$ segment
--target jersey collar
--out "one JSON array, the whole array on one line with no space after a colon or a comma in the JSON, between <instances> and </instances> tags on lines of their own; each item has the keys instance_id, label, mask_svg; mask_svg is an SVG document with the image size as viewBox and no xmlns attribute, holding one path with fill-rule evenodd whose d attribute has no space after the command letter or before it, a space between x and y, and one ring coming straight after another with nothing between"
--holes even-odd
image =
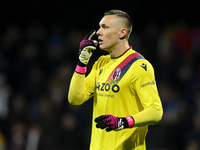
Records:
<instances>
[{"instance_id":1,"label":"jersey collar","mask_svg":"<svg viewBox=\"0 0 200 150\"><path fill-rule=\"evenodd\" d=\"M122 56L129 50L133 47L131 46L126 50L119 56L115 57L111 57L111 59L116 59Z\"/></svg>"}]
</instances>

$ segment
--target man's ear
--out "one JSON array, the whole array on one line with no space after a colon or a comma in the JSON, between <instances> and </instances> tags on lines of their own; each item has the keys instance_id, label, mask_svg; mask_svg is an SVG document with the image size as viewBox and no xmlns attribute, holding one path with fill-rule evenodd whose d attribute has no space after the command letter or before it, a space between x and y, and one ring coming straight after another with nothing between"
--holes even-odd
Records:
<instances>
[{"instance_id":1,"label":"man's ear","mask_svg":"<svg viewBox=\"0 0 200 150\"><path fill-rule=\"evenodd\" d=\"M119 38L122 39L126 38L127 33L127 29L126 28L122 28L119 33Z\"/></svg>"}]
</instances>

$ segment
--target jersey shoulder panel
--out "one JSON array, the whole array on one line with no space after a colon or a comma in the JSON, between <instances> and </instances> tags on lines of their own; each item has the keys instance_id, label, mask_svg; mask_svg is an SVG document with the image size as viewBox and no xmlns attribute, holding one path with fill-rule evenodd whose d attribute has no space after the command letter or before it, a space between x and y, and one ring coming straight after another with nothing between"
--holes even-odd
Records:
<instances>
[{"instance_id":1,"label":"jersey shoulder panel","mask_svg":"<svg viewBox=\"0 0 200 150\"><path fill-rule=\"evenodd\" d=\"M110 55L103 55L99 57L98 60L94 63L96 64L94 64L96 69L101 68L103 66L108 63L111 58L110 59Z\"/></svg>"},{"instance_id":2,"label":"jersey shoulder panel","mask_svg":"<svg viewBox=\"0 0 200 150\"><path fill-rule=\"evenodd\" d=\"M134 66L134 70L137 70L136 73L138 76L142 76L148 74L154 74L154 69L152 65L148 60L144 59L139 59L132 65Z\"/></svg>"}]
</instances>

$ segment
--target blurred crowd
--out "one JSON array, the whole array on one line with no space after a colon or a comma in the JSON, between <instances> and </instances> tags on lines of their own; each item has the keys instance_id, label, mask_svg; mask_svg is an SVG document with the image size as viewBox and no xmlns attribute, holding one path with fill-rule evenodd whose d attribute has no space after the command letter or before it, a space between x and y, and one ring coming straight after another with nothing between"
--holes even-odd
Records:
<instances>
[{"instance_id":1,"label":"blurred crowd","mask_svg":"<svg viewBox=\"0 0 200 150\"><path fill-rule=\"evenodd\" d=\"M67 99L69 84L78 59L78 48L80 42L89 30L73 29L66 29L60 24L46 28L40 21L34 21L24 27L20 27L17 23L12 23L0 30L0 150L87 150L89 147L92 112L92 99L80 106L73 106L69 104ZM195 27L191 27L183 20L160 27L154 22L148 23L142 30L134 31L134 29L129 41L131 46L151 62L154 67L158 90L163 104L164 112L163 118L161 122L154 126L150 126L147 136L147 149L156 150L200 150L200 45L200 26ZM106 54L97 48L90 61L89 70L96 59L102 54Z\"/></svg>"}]
</instances>

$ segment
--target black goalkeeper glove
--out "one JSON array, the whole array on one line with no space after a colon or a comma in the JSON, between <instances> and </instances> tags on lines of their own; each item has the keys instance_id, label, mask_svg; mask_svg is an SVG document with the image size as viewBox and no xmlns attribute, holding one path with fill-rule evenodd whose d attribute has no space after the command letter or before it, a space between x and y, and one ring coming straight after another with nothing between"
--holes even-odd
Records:
<instances>
[{"instance_id":1,"label":"black goalkeeper glove","mask_svg":"<svg viewBox=\"0 0 200 150\"><path fill-rule=\"evenodd\" d=\"M95 119L97 129L98 128L105 129L105 127L107 132L108 132L112 130L118 131L123 129L126 128L132 128L134 125L134 120L132 116L122 117L123 118L112 116L114 115L103 115L101 116L100 116Z\"/></svg>"}]
</instances>

